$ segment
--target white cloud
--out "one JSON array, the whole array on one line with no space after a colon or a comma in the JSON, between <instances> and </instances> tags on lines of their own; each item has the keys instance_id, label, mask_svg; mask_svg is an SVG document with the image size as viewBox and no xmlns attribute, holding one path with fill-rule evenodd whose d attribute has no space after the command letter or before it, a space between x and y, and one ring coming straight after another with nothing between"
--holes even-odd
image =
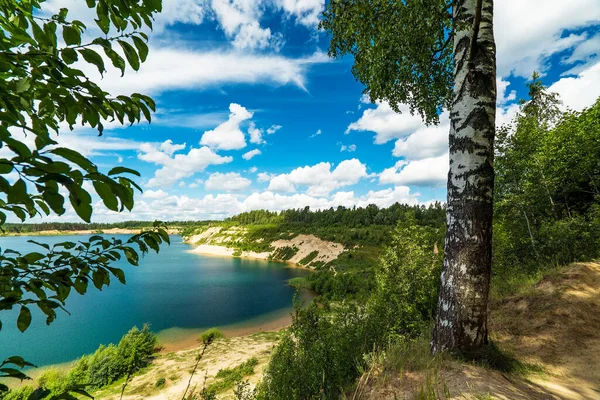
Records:
<instances>
[{"instance_id":1,"label":"white cloud","mask_svg":"<svg viewBox=\"0 0 600 400\"><path fill-rule=\"evenodd\" d=\"M260 172L262 173L258 173L257 176L258 181L263 182L267 182L274 178L277 175L265 172Z\"/></svg>"},{"instance_id":2,"label":"white cloud","mask_svg":"<svg viewBox=\"0 0 600 400\"><path fill-rule=\"evenodd\" d=\"M240 129L240 125L242 122L251 118L253 114L239 104L231 103L229 108L230 112L229 119L212 130L206 131L203 135L200 141L200 145L205 145L218 150L232 150L244 148L246 146L245 135Z\"/></svg>"},{"instance_id":3,"label":"white cloud","mask_svg":"<svg viewBox=\"0 0 600 400\"><path fill-rule=\"evenodd\" d=\"M397 162L395 166L384 170L379 176L379 184L409 185L435 187L441 187L446 183L449 166L449 161L448 154L437 157L429 158L419 160L407 161L402 160Z\"/></svg>"},{"instance_id":4,"label":"white cloud","mask_svg":"<svg viewBox=\"0 0 600 400\"><path fill-rule=\"evenodd\" d=\"M497 105L503 105L515 100L516 98L516 91L512 90L507 94L507 89L510 84L510 82L499 77L498 76L496 80L497 84Z\"/></svg>"},{"instance_id":5,"label":"white cloud","mask_svg":"<svg viewBox=\"0 0 600 400\"><path fill-rule=\"evenodd\" d=\"M396 113L387 102L376 102L376 109L366 109L360 119L350 124L347 129L346 133L353 131L368 131L375 132L374 144L383 144L393 139L402 138L407 136L414 132L423 125L422 119L418 114L412 115L408 106L403 104L399 106L401 113Z\"/></svg>"},{"instance_id":6,"label":"white cloud","mask_svg":"<svg viewBox=\"0 0 600 400\"><path fill-rule=\"evenodd\" d=\"M251 185L251 181L248 179L243 177L238 173L230 172L232 173L217 173L219 172L211 174L205 183L205 187L207 190L226 191L240 191L246 189Z\"/></svg>"},{"instance_id":7,"label":"white cloud","mask_svg":"<svg viewBox=\"0 0 600 400\"><path fill-rule=\"evenodd\" d=\"M340 151L343 152L355 152L357 147L355 144L352 144L347 146L342 144L340 148Z\"/></svg>"},{"instance_id":8,"label":"white cloud","mask_svg":"<svg viewBox=\"0 0 600 400\"><path fill-rule=\"evenodd\" d=\"M579 111L586 107L593 105L600 95L600 61L584 70L576 77L565 77L561 79L549 86L548 90L559 94L564 106L574 110Z\"/></svg>"},{"instance_id":9,"label":"white cloud","mask_svg":"<svg viewBox=\"0 0 600 400\"><path fill-rule=\"evenodd\" d=\"M168 193L162 190L147 190L143 193L142 197L148 199L158 199L163 198L168 196Z\"/></svg>"},{"instance_id":10,"label":"white cloud","mask_svg":"<svg viewBox=\"0 0 600 400\"><path fill-rule=\"evenodd\" d=\"M261 129L257 128L253 122L251 122L249 128L248 127L248 132L250 136L250 142L256 144L262 144L266 142L262 139L262 137L263 132Z\"/></svg>"},{"instance_id":11,"label":"white cloud","mask_svg":"<svg viewBox=\"0 0 600 400\"><path fill-rule=\"evenodd\" d=\"M147 59L137 73L128 68L123 79L119 70L110 67L102 79L93 65L87 64L77 65L105 90L112 94L130 94L135 92L153 95L170 90L182 90L205 89L226 84L267 84L282 85L293 84L305 90L306 70L313 64L329 62L326 54L318 52L311 56L302 58L288 58L277 55L265 55L222 50L216 51L201 51L188 48L171 46L169 47L151 47Z\"/></svg>"},{"instance_id":12,"label":"white cloud","mask_svg":"<svg viewBox=\"0 0 600 400\"><path fill-rule=\"evenodd\" d=\"M271 179L268 190L276 192L285 193L295 192L298 186L308 186L307 194L313 196L323 196L328 195L331 191L341 187L348 186L355 184L361 179L367 177L366 165L361 163L358 159L344 160L333 170L331 170L332 165L328 162L324 162L311 166L300 167L295 169L288 174L277 175Z\"/></svg>"},{"instance_id":13,"label":"white cloud","mask_svg":"<svg viewBox=\"0 0 600 400\"><path fill-rule=\"evenodd\" d=\"M250 168L249 171L251 173L256 173L258 169L258 168L254 166Z\"/></svg>"},{"instance_id":14,"label":"white cloud","mask_svg":"<svg viewBox=\"0 0 600 400\"><path fill-rule=\"evenodd\" d=\"M312 138L318 136L322 134L322 130L320 129L318 129L314 134L309 137Z\"/></svg>"},{"instance_id":15,"label":"white cloud","mask_svg":"<svg viewBox=\"0 0 600 400\"><path fill-rule=\"evenodd\" d=\"M270 28L264 28L260 26L259 20L263 11L261 2L254 0L212 0L212 8L219 23L228 38L232 39L232 45L239 49L264 49L272 46L276 51L282 46L282 38L280 34L272 34Z\"/></svg>"},{"instance_id":16,"label":"white cloud","mask_svg":"<svg viewBox=\"0 0 600 400\"><path fill-rule=\"evenodd\" d=\"M170 186L181 179L191 176L195 173L203 171L208 165L216 165L231 162L234 158L220 156L208 147L195 148L191 148L187 154L176 154L173 156L160 150L160 146L147 143L140 146L140 153L137 157L141 160L163 166L156 171L154 177L149 180L147 184L148 187L166 187Z\"/></svg>"},{"instance_id":17,"label":"white cloud","mask_svg":"<svg viewBox=\"0 0 600 400\"><path fill-rule=\"evenodd\" d=\"M262 154L262 152L258 149L253 149L255 150L248 151L248 152L243 154L242 157L243 158L246 160L250 160L251 159L255 156Z\"/></svg>"},{"instance_id":18,"label":"white cloud","mask_svg":"<svg viewBox=\"0 0 600 400\"><path fill-rule=\"evenodd\" d=\"M562 0L499 0L494 3L494 20L496 36L498 71L499 76L508 76L511 72L518 76L530 77L534 70L544 70L548 57L561 51L580 45L590 39L586 35L566 34L567 29L571 31L600 23L600 3L596 0L573 0L566 2Z\"/></svg>"},{"instance_id":19,"label":"white cloud","mask_svg":"<svg viewBox=\"0 0 600 400\"><path fill-rule=\"evenodd\" d=\"M269 136L270 135L275 133L282 128L282 126L280 125L273 125L267 129L266 132Z\"/></svg>"},{"instance_id":20,"label":"white cloud","mask_svg":"<svg viewBox=\"0 0 600 400\"><path fill-rule=\"evenodd\" d=\"M169 139L164 142L160 144L159 149L162 152L170 156L174 154L176 152L182 150L186 148L186 144L185 143L181 144L173 144L171 139Z\"/></svg>"},{"instance_id":21,"label":"white cloud","mask_svg":"<svg viewBox=\"0 0 600 400\"><path fill-rule=\"evenodd\" d=\"M399 139L395 142L395 146L392 153L397 157L402 157L409 160L416 160L441 156L448 151L448 139L450 127L448 111L440 114L440 124L427 126L422 123L420 127L413 133L405 139Z\"/></svg>"},{"instance_id":22,"label":"white cloud","mask_svg":"<svg viewBox=\"0 0 600 400\"><path fill-rule=\"evenodd\" d=\"M296 17L297 22L308 27L316 28L319 22L319 18L324 8L325 0L276 0L276 2L287 14Z\"/></svg>"}]
</instances>

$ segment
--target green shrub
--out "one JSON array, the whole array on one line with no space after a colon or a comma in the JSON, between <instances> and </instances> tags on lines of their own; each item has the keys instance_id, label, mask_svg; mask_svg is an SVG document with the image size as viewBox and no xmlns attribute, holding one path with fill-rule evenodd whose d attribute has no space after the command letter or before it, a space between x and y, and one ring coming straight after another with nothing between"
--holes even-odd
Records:
<instances>
[{"instance_id":1,"label":"green shrub","mask_svg":"<svg viewBox=\"0 0 600 400\"><path fill-rule=\"evenodd\" d=\"M219 370L216 377L219 380L209 386L208 389L217 393L230 389L243 380L243 378L254 374L254 368L258 363L258 359L253 357L234 368L228 368Z\"/></svg>"},{"instance_id":2,"label":"green shrub","mask_svg":"<svg viewBox=\"0 0 600 400\"><path fill-rule=\"evenodd\" d=\"M299 262L300 265L307 265L317 257L319 253L316 249L301 260Z\"/></svg>"},{"instance_id":3,"label":"green shrub","mask_svg":"<svg viewBox=\"0 0 600 400\"><path fill-rule=\"evenodd\" d=\"M219 339L224 337L223 333L217 328L211 328L201 334L200 337L200 342L204 344L204 345L208 345L212 343L214 340Z\"/></svg>"},{"instance_id":4,"label":"green shrub","mask_svg":"<svg viewBox=\"0 0 600 400\"><path fill-rule=\"evenodd\" d=\"M166 383L166 379L164 377L160 377L155 384L155 387L160 388L162 388Z\"/></svg>"}]
</instances>

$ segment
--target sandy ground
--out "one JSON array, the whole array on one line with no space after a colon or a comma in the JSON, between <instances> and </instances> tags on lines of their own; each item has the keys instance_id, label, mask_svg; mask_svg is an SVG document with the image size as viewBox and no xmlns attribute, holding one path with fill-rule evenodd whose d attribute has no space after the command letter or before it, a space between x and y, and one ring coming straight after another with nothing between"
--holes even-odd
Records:
<instances>
[{"instance_id":1,"label":"sandy ground","mask_svg":"<svg viewBox=\"0 0 600 400\"><path fill-rule=\"evenodd\" d=\"M528 400L547 399L586 400L600 399L600 263L580 263L545 278L529 293L508 298L491 305L490 328L492 339L503 349L516 355L520 361L542 367L542 374L531 374L525 379L472 365L467 365L452 361L444 361L436 371L407 372L393 376L374 375L370 377L364 376L365 383L361 394L354 399L413 399L424 386L426 379L438 383L438 399L511 399ZM444 396L444 388L449 392L450 396Z\"/></svg>"},{"instance_id":2,"label":"sandy ground","mask_svg":"<svg viewBox=\"0 0 600 400\"><path fill-rule=\"evenodd\" d=\"M299 262L313 252L317 250L318 254L312 261L320 261L324 263L334 260L344 251L344 246L341 244L322 240L314 235L300 235L288 240L278 240L270 244L274 248L273 253L279 248L288 247L298 248L297 252L293 257L286 261L292 264L299 265ZM232 257L237 249L223 245L207 244L201 244L191 251L197 254ZM199 234L186 239L187 242L192 243L209 240L222 231L220 227L212 227ZM267 260L272 253L266 252L261 252L243 251L239 256L243 258L260 259ZM219 242L223 242L223 238L219 237Z\"/></svg>"},{"instance_id":3,"label":"sandy ground","mask_svg":"<svg viewBox=\"0 0 600 400\"><path fill-rule=\"evenodd\" d=\"M200 391L206 379L206 385L209 385L215 381L215 376L220 369L235 367L253 357L257 358L259 363L255 368L255 373L247 378L253 387L258 382L262 373L268 362L273 348L277 342L279 336L275 333L264 333L219 340L209 347L201 361L197 370L192 379L190 388L195 388ZM136 400L148 399L155 400L177 400L181 399L189 380L199 349L194 349L168 353L160 356L153 363L142 375L135 376L127 386L123 399ZM95 398L115 400L120 398L121 385L114 385L94 394ZM218 399L233 399L232 390L218 394ZM163 377L167 383L161 388L156 388L156 382Z\"/></svg>"}]
</instances>

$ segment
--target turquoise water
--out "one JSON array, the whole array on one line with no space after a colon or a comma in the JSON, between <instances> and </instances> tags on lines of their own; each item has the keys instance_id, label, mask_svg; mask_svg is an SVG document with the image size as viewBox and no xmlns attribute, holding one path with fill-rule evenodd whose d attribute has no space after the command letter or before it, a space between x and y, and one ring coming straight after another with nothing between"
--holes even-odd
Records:
<instances>
[{"instance_id":1,"label":"turquoise water","mask_svg":"<svg viewBox=\"0 0 600 400\"><path fill-rule=\"evenodd\" d=\"M94 351L100 344L115 343L133 326L149 323L155 332L173 328L194 329L235 324L258 319L262 316L280 314L292 306L294 290L285 283L293 277L306 275L306 271L287 267L283 264L259 260L203 256L189 252L193 247L182 242L181 237L171 236L171 246L163 248L159 254L148 254L140 263L140 267L133 267L124 262L119 263L126 273L127 285L122 285L115 279L111 279L111 286L98 292L91 284L87 294L80 296L74 290L67 300L66 308L71 315L59 310L57 319L48 327L45 323L45 318L38 309L32 310L33 320L28 330L22 334L16 327L17 310L1 312L2 329L0 333L0 360L13 355L19 355L39 366L67 362ZM0 248L11 248L24 252L34 250L35 246L27 243L28 237L2 237L0 241ZM35 237L37 241L48 243L70 240L85 240L85 236L61 236L57 237Z\"/></svg>"}]
</instances>

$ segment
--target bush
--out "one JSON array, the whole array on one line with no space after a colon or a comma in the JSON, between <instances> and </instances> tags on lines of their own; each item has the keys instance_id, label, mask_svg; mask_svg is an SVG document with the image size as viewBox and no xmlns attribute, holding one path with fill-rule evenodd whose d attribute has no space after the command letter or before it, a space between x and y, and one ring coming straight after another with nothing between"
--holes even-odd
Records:
<instances>
[{"instance_id":1,"label":"bush","mask_svg":"<svg viewBox=\"0 0 600 400\"><path fill-rule=\"evenodd\" d=\"M160 388L162 388L166 383L166 379L164 377L160 377L155 384L155 387Z\"/></svg>"}]
</instances>

